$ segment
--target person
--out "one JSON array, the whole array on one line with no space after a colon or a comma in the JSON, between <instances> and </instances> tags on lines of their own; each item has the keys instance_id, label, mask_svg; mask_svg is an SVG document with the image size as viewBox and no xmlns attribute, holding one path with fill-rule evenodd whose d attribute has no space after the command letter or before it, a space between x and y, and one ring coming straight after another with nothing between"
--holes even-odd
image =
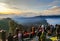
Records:
<instances>
[{"instance_id":1,"label":"person","mask_svg":"<svg viewBox=\"0 0 60 41\"><path fill-rule=\"evenodd\" d=\"M29 36L29 34L25 29L24 33L23 37L24 35L24 38L28 38Z\"/></svg>"},{"instance_id":2,"label":"person","mask_svg":"<svg viewBox=\"0 0 60 41\"><path fill-rule=\"evenodd\" d=\"M46 41L46 34L43 30L42 33L40 37L40 41Z\"/></svg>"},{"instance_id":3,"label":"person","mask_svg":"<svg viewBox=\"0 0 60 41\"><path fill-rule=\"evenodd\" d=\"M38 35L39 39L38 40L40 41L40 37L42 33L42 30L41 25L38 29L37 37Z\"/></svg>"},{"instance_id":4,"label":"person","mask_svg":"<svg viewBox=\"0 0 60 41\"><path fill-rule=\"evenodd\" d=\"M2 41L6 41L6 31L2 30L2 32L1 37Z\"/></svg>"},{"instance_id":5,"label":"person","mask_svg":"<svg viewBox=\"0 0 60 41\"><path fill-rule=\"evenodd\" d=\"M19 31L18 36L18 41L22 41L22 35L21 31Z\"/></svg>"},{"instance_id":6,"label":"person","mask_svg":"<svg viewBox=\"0 0 60 41\"><path fill-rule=\"evenodd\" d=\"M13 41L18 41L17 35L13 35Z\"/></svg>"},{"instance_id":7,"label":"person","mask_svg":"<svg viewBox=\"0 0 60 41\"><path fill-rule=\"evenodd\" d=\"M19 30L20 29L16 28L15 39L15 41L18 41L18 36Z\"/></svg>"},{"instance_id":8,"label":"person","mask_svg":"<svg viewBox=\"0 0 60 41\"><path fill-rule=\"evenodd\" d=\"M35 31L35 27L34 26L31 28L30 37L31 38L32 38L36 35Z\"/></svg>"},{"instance_id":9,"label":"person","mask_svg":"<svg viewBox=\"0 0 60 41\"><path fill-rule=\"evenodd\" d=\"M50 27L52 31L53 34L54 32L54 26L52 25L50 25Z\"/></svg>"},{"instance_id":10,"label":"person","mask_svg":"<svg viewBox=\"0 0 60 41\"><path fill-rule=\"evenodd\" d=\"M10 32L9 35L7 39L9 40L7 41L13 41L13 36Z\"/></svg>"},{"instance_id":11,"label":"person","mask_svg":"<svg viewBox=\"0 0 60 41\"><path fill-rule=\"evenodd\" d=\"M47 31L47 35L50 36L52 36L52 31L50 26L51 25L47 26L46 31Z\"/></svg>"},{"instance_id":12,"label":"person","mask_svg":"<svg viewBox=\"0 0 60 41\"><path fill-rule=\"evenodd\" d=\"M60 39L60 24L56 29L57 34L57 38Z\"/></svg>"}]
</instances>

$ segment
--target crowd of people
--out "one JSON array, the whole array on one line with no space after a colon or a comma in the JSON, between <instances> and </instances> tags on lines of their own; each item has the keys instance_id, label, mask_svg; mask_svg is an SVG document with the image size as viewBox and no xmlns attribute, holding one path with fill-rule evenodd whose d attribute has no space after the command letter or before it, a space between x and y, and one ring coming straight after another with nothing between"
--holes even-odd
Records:
<instances>
[{"instance_id":1,"label":"crowd of people","mask_svg":"<svg viewBox=\"0 0 60 41\"><path fill-rule=\"evenodd\" d=\"M31 39L36 36L37 36L39 41L46 41L48 35L49 36L53 36L51 37L57 36L57 39L60 39L60 25L58 25L56 24L55 26L51 25L43 26L45 25L39 25L37 28L37 30L34 26L30 29L32 30L29 32L27 30L23 31L25 30L22 31L17 28L16 29L15 33L16 32L15 34L10 33L7 35L6 36L6 31L2 30L1 35L1 40L3 41L7 41L5 40L10 41L24 41L25 38L30 38ZM1 30L0 29L0 31L1 31ZM7 37L7 38L6 39L6 37ZM52 40L51 39L51 41L52 41Z\"/></svg>"}]
</instances>

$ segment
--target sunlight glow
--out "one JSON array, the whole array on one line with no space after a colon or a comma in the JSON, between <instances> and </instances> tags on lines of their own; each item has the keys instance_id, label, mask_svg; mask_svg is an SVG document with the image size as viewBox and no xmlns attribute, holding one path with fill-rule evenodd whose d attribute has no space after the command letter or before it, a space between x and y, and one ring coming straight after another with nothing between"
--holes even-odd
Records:
<instances>
[{"instance_id":1,"label":"sunlight glow","mask_svg":"<svg viewBox=\"0 0 60 41\"><path fill-rule=\"evenodd\" d=\"M5 3L0 3L0 14L3 13L8 13L9 11L9 9Z\"/></svg>"},{"instance_id":2,"label":"sunlight glow","mask_svg":"<svg viewBox=\"0 0 60 41\"><path fill-rule=\"evenodd\" d=\"M7 4L3 3L0 3L0 14L11 14L16 13L14 14L18 13L17 14L21 12L18 10L9 8Z\"/></svg>"},{"instance_id":3,"label":"sunlight glow","mask_svg":"<svg viewBox=\"0 0 60 41\"><path fill-rule=\"evenodd\" d=\"M0 3L0 12L6 11L8 9L6 8L4 3Z\"/></svg>"}]
</instances>

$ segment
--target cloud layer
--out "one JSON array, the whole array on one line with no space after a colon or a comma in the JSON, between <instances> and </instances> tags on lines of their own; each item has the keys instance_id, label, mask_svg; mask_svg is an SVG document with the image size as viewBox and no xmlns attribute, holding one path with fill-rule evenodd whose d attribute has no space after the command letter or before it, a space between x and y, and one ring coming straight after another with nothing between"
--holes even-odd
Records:
<instances>
[{"instance_id":1,"label":"cloud layer","mask_svg":"<svg viewBox=\"0 0 60 41\"><path fill-rule=\"evenodd\" d=\"M4 8L5 7L9 9L9 13L8 14L12 14L14 17L14 15L19 16L29 16L27 17L33 16L46 15L60 15L60 0L0 0L0 3L4 3L5 4ZM4 13L3 17L5 15ZM6 15L8 16L10 15ZM1 15L0 14L0 16L1 16Z\"/></svg>"}]
</instances>

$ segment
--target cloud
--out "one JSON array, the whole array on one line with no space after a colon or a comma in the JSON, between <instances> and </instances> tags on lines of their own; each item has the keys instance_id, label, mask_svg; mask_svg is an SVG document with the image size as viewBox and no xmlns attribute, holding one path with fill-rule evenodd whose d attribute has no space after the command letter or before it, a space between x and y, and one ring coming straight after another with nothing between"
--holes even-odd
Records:
<instances>
[{"instance_id":1,"label":"cloud","mask_svg":"<svg viewBox=\"0 0 60 41\"><path fill-rule=\"evenodd\" d=\"M22 10L30 9L34 10L33 9L35 10L40 9L43 7L44 8L45 7L49 7L47 6L52 4L51 3L53 4L58 3L59 4L60 3L59 0L57 1L59 2L55 2L58 0L5 0L4 2L9 5L10 5L10 9L11 8Z\"/></svg>"},{"instance_id":2,"label":"cloud","mask_svg":"<svg viewBox=\"0 0 60 41\"><path fill-rule=\"evenodd\" d=\"M5 14L0 14L0 17L13 17L17 16L24 17L30 17L43 15L60 15L60 7L56 6L52 6L52 7L46 10L38 11L27 10L22 12L18 14L9 14L3 15Z\"/></svg>"},{"instance_id":3,"label":"cloud","mask_svg":"<svg viewBox=\"0 0 60 41\"><path fill-rule=\"evenodd\" d=\"M56 0L52 2L48 5L51 6L59 6L60 4L60 0Z\"/></svg>"},{"instance_id":4,"label":"cloud","mask_svg":"<svg viewBox=\"0 0 60 41\"><path fill-rule=\"evenodd\" d=\"M46 1L42 0L6 0L5 4L6 3L9 4L11 8L20 9L20 10L33 9L35 10L41 8L45 6L49 6L47 5L52 2L49 2L49 0L44 0Z\"/></svg>"},{"instance_id":5,"label":"cloud","mask_svg":"<svg viewBox=\"0 0 60 41\"><path fill-rule=\"evenodd\" d=\"M35 12L30 12L22 13L19 15L25 16L29 16L27 17L34 16L45 15L60 15L60 7L56 6L54 6L46 10L41 11L37 13Z\"/></svg>"},{"instance_id":6,"label":"cloud","mask_svg":"<svg viewBox=\"0 0 60 41\"><path fill-rule=\"evenodd\" d=\"M56 6L51 7L50 9L46 10L45 10L42 12L46 15L60 15L60 7Z\"/></svg>"},{"instance_id":7,"label":"cloud","mask_svg":"<svg viewBox=\"0 0 60 41\"><path fill-rule=\"evenodd\" d=\"M11 18L12 18L16 16L15 14L0 14L0 18L8 18L6 17Z\"/></svg>"},{"instance_id":8,"label":"cloud","mask_svg":"<svg viewBox=\"0 0 60 41\"><path fill-rule=\"evenodd\" d=\"M6 4L7 8L11 9L8 11L11 12L12 16L14 14L17 16L25 16L30 17L28 16L33 16L46 15L60 15L60 7L59 3L60 5L60 0L4 0L2 1L0 0L0 4L1 2L7 4L7 6ZM4 15L3 14L3 16L4 16ZM9 16L9 15L8 14L8 16Z\"/></svg>"},{"instance_id":9,"label":"cloud","mask_svg":"<svg viewBox=\"0 0 60 41\"><path fill-rule=\"evenodd\" d=\"M17 16L28 17L38 16L43 15L60 15L60 7L56 6L54 6L46 10L35 12L37 11L31 12L20 12L22 13L17 15Z\"/></svg>"},{"instance_id":10,"label":"cloud","mask_svg":"<svg viewBox=\"0 0 60 41\"><path fill-rule=\"evenodd\" d=\"M38 10L36 9L41 9L43 6L43 8L46 7L56 5L60 4L60 1L58 0L3 0L3 2L4 2L9 5L11 5L8 7L21 10L31 9Z\"/></svg>"}]
</instances>

